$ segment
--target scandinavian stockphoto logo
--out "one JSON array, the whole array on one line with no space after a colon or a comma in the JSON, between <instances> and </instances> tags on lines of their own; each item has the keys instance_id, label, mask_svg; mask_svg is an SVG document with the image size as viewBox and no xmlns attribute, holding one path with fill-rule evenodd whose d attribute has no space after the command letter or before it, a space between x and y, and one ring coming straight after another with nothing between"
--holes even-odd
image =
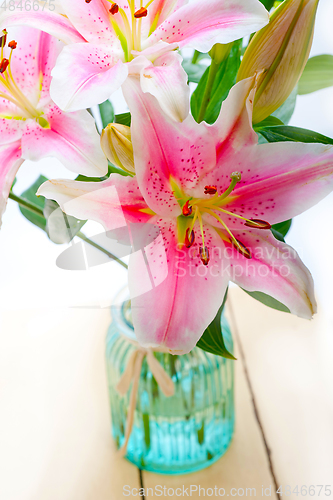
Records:
<instances>
[{"instance_id":1,"label":"scandinavian stockphoto logo","mask_svg":"<svg viewBox=\"0 0 333 500\"><path fill-rule=\"evenodd\" d=\"M152 223L131 223L126 220L115 186L109 186L93 190L66 202L63 207L66 213L76 213L85 214L85 207L89 207L89 214L93 209L93 205L98 206L104 189L108 190L107 196L112 200L112 216L103 215L104 226L111 228L102 232L85 241L74 242L73 238L84 222L64 214L56 203L48 215L48 231L52 240L61 243L67 242L71 245L58 256L56 263L59 268L67 270L85 270L108 263L114 255L119 259L131 256L131 267L136 266L139 270L140 280L131 284L131 297L139 296L160 285L171 272L180 278L186 275L203 277L228 274L230 280L235 281L242 275L264 278L270 274L286 277L292 273L290 266L297 257L297 252L287 245L279 247L260 244L256 247L251 247L251 259L246 258L229 245L211 248L208 261L204 263L198 245L177 244L172 260L167 258L168 244L163 237L159 225ZM57 234L66 234L61 241L57 241Z\"/></svg>"}]
</instances>

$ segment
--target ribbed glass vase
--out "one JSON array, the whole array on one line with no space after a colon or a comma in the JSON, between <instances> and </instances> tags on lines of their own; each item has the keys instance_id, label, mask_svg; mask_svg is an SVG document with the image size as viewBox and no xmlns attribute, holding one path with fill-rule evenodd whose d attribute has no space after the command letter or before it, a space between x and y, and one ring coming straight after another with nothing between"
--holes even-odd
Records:
<instances>
[{"instance_id":1,"label":"ribbed glass vase","mask_svg":"<svg viewBox=\"0 0 333 500\"><path fill-rule=\"evenodd\" d=\"M234 426L234 376L233 361L207 353L195 347L188 355L176 356L167 353L155 352L154 355L166 372L172 379L175 387L174 395L168 398L163 394L153 375L145 357L142 365L132 431L128 442L126 458L142 469L165 474L180 474L192 472L207 467L222 456L227 449L232 438ZM112 421L112 433L118 448L124 443L130 391L123 397L118 394L116 387L136 346L131 343L135 339L127 290L123 290L118 296L112 309L112 322L107 335L106 344L106 360ZM228 323L222 314L222 324L225 343L228 350L233 353L233 344Z\"/></svg>"}]
</instances>

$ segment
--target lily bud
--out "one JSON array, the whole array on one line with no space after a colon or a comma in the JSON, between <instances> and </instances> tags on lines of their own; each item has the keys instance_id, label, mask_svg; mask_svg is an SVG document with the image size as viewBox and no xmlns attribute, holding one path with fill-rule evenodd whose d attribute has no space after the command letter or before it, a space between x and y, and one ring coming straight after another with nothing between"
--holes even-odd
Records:
<instances>
[{"instance_id":1,"label":"lily bud","mask_svg":"<svg viewBox=\"0 0 333 500\"><path fill-rule=\"evenodd\" d=\"M110 162L129 173L134 174L135 172L133 150L130 127L121 124L111 123L102 131L101 138L101 146L106 156Z\"/></svg>"},{"instance_id":2,"label":"lily bud","mask_svg":"<svg viewBox=\"0 0 333 500\"><path fill-rule=\"evenodd\" d=\"M216 63L214 64L221 64L221 62L228 58L229 55L232 47L233 46L233 42L226 44L221 44L219 43L215 44L209 52L209 54L214 62Z\"/></svg>"},{"instance_id":3,"label":"lily bud","mask_svg":"<svg viewBox=\"0 0 333 500\"><path fill-rule=\"evenodd\" d=\"M246 50L237 77L237 81L259 74L257 90L254 102L253 123L258 123L266 118L284 103L294 88L302 74L308 58L312 43L315 17L319 0L285 0L271 13L270 23L258 32L254 36Z\"/></svg>"}]
</instances>

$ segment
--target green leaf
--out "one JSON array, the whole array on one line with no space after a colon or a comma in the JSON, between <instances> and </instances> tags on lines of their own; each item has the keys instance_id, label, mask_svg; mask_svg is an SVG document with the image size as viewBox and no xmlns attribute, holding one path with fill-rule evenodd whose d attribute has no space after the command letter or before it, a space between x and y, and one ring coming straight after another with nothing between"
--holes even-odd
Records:
<instances>
[{"instance_id":1,"label":"green leaf","mask_svg":"<svg viewBox=\"0 0 333 500\"><path fill-rule=\"evenodd\" d=\"M215 318L205 331L202 336L197 343L197 347L198 347L207 352L224 357L225 358L236 360L236 359L227 349L224 342L221 324L221 318L227 295L227 292L226 292L223 303L218 312Z\"/></svg>"},{"instance_id":2,"label":"green leaf","mask_svg":"<svg viewBox=\"0 0 333 500\"><path fill-rule=\"evenodd\" d=\"M243 289L246 293L255 299L267 306L274 309L284 312L290 313L290 310L283 304L277 300L270 296L264 293L255 291L256 292L250 292L246 290Z\"/></svg>"},{"instance_id":3,"label":"green leaf","mask_svg":"<svg viewBox=\"0 0 333 500\"><path fill-rule=\"evenodd\" d=\"M123 176L127 176L131 175L127 172L113 165L112 163L108 162L108 172L105 176L101 177L89 177L79 174L75 179L75 180L85 182L101 182L108 179L112 173L116 173Z\"/></svg>"},{"instance_id":4,"label":"green leaf","mask_svg":"<svg viewBox=\"0 0 333 500\"><path fill-rule=\"evenodd\" d=\"M58 203L53 200L46 199L44 207L44 215L47 222L46 227L46 231L50 239L53 243L60 244L69 243L80 230L86 222L63 213Z\"/></svg>"},{"instance_id":5,"label":"green leaf","mask_svg":"<svg viewBox=\"0 0 333 500\"><path fill-rule=\"evenodd\" d=\"M306 143L310 143L333 144L333 139L318 133L309 130L296 127L288 126L275 126L273 127L267 127L258 129L258 132L269 142L282 142L289 141Z\"/></svg>"},{"instance_id":6,"label":"green leaf","mask_svg":"<svg viewBox=\"0 0 333 500\"><path fill-rule=\"evenodd\" d=\"M274 224L271 229L271 231L275 238L280 241L285 242L285 237L289 231L292 223L292 219L276 224Z\"/></svg>"},{"instance_id":7,"label":"green leaf","mask_svg":"<svg viewBox=\"0 0 333 500\"><path fill-rule=\"evenodd\" d=\"M294 111L296 104L298 89L297 84L296 86L287 99L276 111L272 113L272 117L273 116L281 120L284 124L288 124L294 112Z\"/></svg>"},{"instance_id":8,"label":"green leaf","mask_svg":"<svg viewBox=\"0 0 333 500\"><path fill-rule=\"evenodd\" d=\"M333 86L333 55L324 54L326 55L321 55L310 58L307 63L298 84L298 94L301 95L308 94L316 91L322 89Z\"/></svg>"},{"instance_id":9,"label":"green leaf","mask_svg":"<svg viewBox=\"0 0 333 500\"><path fill-rule=\"evenodd\" d=\"M260 1L265 7L269 12L273 6L275 2L275 0L260 0Z\"/></svg>"},{"instance_id":10,"label":"green leaf","mask_svg":"<svg viewBox=\"0 0 333 500\"><path fill-rule=\"evenodd\" d=\"M255 131L260 131L261 128L277 126L281 125L285 125L284 124L281 120L276 117L271 115L262 121L254 125L253 127Z\"/></svg>"},{"instance_id":11,"label":"green leaf","mask_svg":"<svg viewBox=\"0 0 333 500\"><path fill-rule=\"evenodd\" d=\"M100 182L107 179L109 176L107 175L103 177L99 178L100 177L89 177L79 174L75 179L76 181L87 182Z\"/></svg>"},{"instance_id":12,"label":"green leaf","mask_svg":"<svg viewBox=\"0 0 333 500\"><path fill-rule=\"evenodd\" d=\"M130 112L126 112L128 113L119 114L115 115L115 123L118 123L123 125L130 126L131 124L131 116Z\"/></svg>"},{"instance_id":13,"label":"green leaf","mask_svg":"<svg viewBox=\"0 0 333 500\"><path fill-rule=\"evenodd\" d=\"M209 59L210 57L209 53L203 53L196 50L195 51L193 57L191 60L192 64L196 64L203 59Z\"/></svg>"},{"instance_id":14,"label":"green leaf","mask_svg":"<svg viewBox=\"0 0 333 500\"><path fill-rule=\"evenodd\" d=\"M242 41L240 40L234 42L228 58L221 62L213 85L209 104L208 104L204 119L208 123L214 123L219 115L221 109L222 103L227 97L231 88L235 84L237 74L240 64ZM202 77L196 89L193 93L191 99L191 110L195 119L198 120L200 110L207 83L209 71L209 67L208 67Z\"/></svg>"},{"instance_id":15,"label":"green leaf","mask_svg":"<svg viewBox=\"0 0 333 500\"><path fill-rule=\"evenodd\" d=\"M208 123L214 123L218 117L221 109L222 103L227 97L231 88L234 86L241 61L242 40L234 41L230 54L226 61L226 65L223 71L220 71L215 80L215 83L213 87L211 97L205 116L205 121Z\"/></svg>"},{"instance_id":16,"label":"green leaf","mask_svg":"<svg viewBox=\"0 0 333 500\"><path fill-rule=\"evenodd\" d=\"M115 115L114 114L114 109L112 103L108 100L99 105L99 107L103 129L109 124L114 122Z\"/></svg>"},{"instance_id":17,"label":"green leaf","mask_svg":"<svg viewBox=\"0 0 333 500\"><path fill-rule=\"evenodd\" d=\"M47 178L41 175L27 190L23 192L20 196L26 200L32 203L36 206L43 210L45 201L44 197L37 197L36 193L41 184L48 180ZM24 217L32 223L43 230L46 230L46 221L44 217L40 216L21 206L20 205L20 210Z\"/></svg>"},{"instance_id":18,"label":"green leaf","mask_svg":"<svg viewBox=\"0 0 333 500\"><path fill-rule=\"evenodd\" d=\"M184 58L182 65L188 76L188 81L190 82L199 83L199 82L203 75L207 67L208 66L206 66L202 64L192 64L191 59L187 58L185 60Z\"/></svg>"},{"instance_id":19,"label":"green leaf","mask_svg":"<svg viewBox=\"0 0 333 500\"><path fill-rule=\"evenodd\" d=\"M108 169L108 173L107 177L108 177L112 174L110 173L116 173L123 176L128 176L132 175L127 172L109 162Z\"/></svg>"},{"instance_id":20,"label":"green leaf","mask_svg":"<svg viewBox=\"0 0 333 500\"><path fill-rule=\"evenodd\" d=\"M281 234L285 237L289 231L291 227L292 223L292 219L289 219L289 220L279 223L273 225L272 227Z\"/></svg>"}]
</instances>

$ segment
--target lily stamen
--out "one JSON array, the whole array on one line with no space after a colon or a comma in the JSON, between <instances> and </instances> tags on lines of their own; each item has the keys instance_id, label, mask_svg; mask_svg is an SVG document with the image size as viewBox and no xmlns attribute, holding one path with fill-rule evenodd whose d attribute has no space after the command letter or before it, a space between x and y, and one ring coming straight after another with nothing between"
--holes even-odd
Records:
<instances>
[{"instance_id":1,"label":"lily stamen","mask_svg":"<svg viewBox=\"0 0 333 500\"><path fill-rule=\"evenodd\" d=\"M242 220L246 221L244 225L248 227L250 227L258 229L270 229L272 225L265 221L257 219L248 219L244 217L234 213L226 210L219 207L214 207L213 209L234 217L238 218ZM208 208L212 208L211 206Z\"/></svg>"},{"instance_id":2,"label":"lily stamen","mask_svg":"<svg viewBox=\"0 0 333 500\"><path fill-rule=\"evenodd\" d=\"M5 58L4 57L1 61L0 66L0 74L5 73L5 72L7 69L9 64L9 60Z\"/></svg>"},{"instance_id":3,"label":"lily stamen","mask_svg":"<svg viewBox=\"0 0 333 500\"><path fill-rule=\"evenodd\" d=\"M195 240L195 236L194 231L189 228L187 228L185 238L185 244L186 248L190 248L194 243Z\"/></svg>"},{"instance_id":4,"label":"lily stamen","mask_svg":"<svg viewBox=\"0 0 333 500\"><path fill-rule=\"evenodd\" d=\"M154 1L155 0L152 0L148 1L148 2L145 7L145 9L149 9L148 8Z\"/></svg>"},{"instance_id":5,"label":"lily stamen","mask_svg":"<svg viewBox=\"0 0 333 500\"><path fill-rule=\"evenodd\" d=\"M267 222L259 219L251 219L246 221L245 226L260 229L271 229L272 225Z\"/></svg>"},{"instance_id":6,"label":"lily stamen","mask_svg":"<svg viewBox=\"0 0 333 500\"><path fill-rule=\"evenodd\" d=\"M204 190L204 194L206 194L213 195L217 193L217 188L216 186L212 186L209 185L205 186Z\"/></svg>"},{"instance_id":7,"label":"lily stamen","mask_svg":"<svg viewBox=\"0 0 333 500\"><path fill-rule=\"evenodd\" d=\"M207 247L205 245L204 247L200 247L199 251L200 255L200 258L203 264L206 266L208 265L210 258L209 251Z\"/></svg>"},{"instance_id":8,"label":"lily stamen","mask_svg":"<svg viewBox=\"0 0 333 500\"><path fill-rule=\"evenodd\" d=\"M190 199L189 201L188 199L183 207L182 212L185 217L186 215L186 217L191 215L192 213L192 206L189 206Z\"/></svg>"},{"instance_id":9,"label":"lily stamen","mask_svg":"<svg viewBox=\"0 0 333 500\"><path fill-rule=\"evenodd\" d=\"M145 7L141 7L139 10L134 13L134 17L137 19L139 19L143 17L146 17L148 13L147 9Z\"/></svg>"},{"instance_id":10,"label":"lily stamen","mask_svg":"<svg viewBox=\"0 0 333 500\"><path fill-rule=\"evenodd\" d=\"M118 4L114 3L111 5L111 9L110 7L109 12L113 15L117 14L119 12L119 8Z\"/></svg>"},{"instance_id":11,"label":"lily stamen","mask_svg":"<svg viewBox=\"0 0 333 500\"><path fill-rule=\"evenodd\" d=\"M238 252L242 254L245 258L250 259L252 258L251 252L250 251L242 242L235 238L231 240L232 245L235 247Z\"/></svg>"},{"instance_id":12,"label":"lily stamen","mask_svg":"<svg viewBox=\"0 0 333 500\"><path fill-rule=\"evenodd\" d=\"M205 266L207 266L210 260L209 251L205 244L204 233L202 217L197 207L196 208L196 214L198 218L200 226L200 228L202 239L202 247L199 248L200 258L202 262Z\"/></svg>"},{"instance_id":13,"label":"lily stamen","mask_svg":"<svg viewBox=\"0 0 333 500\"><path fill-rule=\"evenodd\" d=\"M11 49L9 59L3 57L4 51L4 46L7 36L7 32L3 30L4 34L1 39L1 57L2 55L0 66L0 86L7 91L5 92L0 92L1 97L11 102L23 111L27 118L39 119L41 117L42 113L38 111L31 103L23 93L16 83L16 82L11 70L11 61L13 52L17 47L17 42L13 39L8 45Z\"/></svg>"},{"instance_id":14,"label":"lily stamen","mask_svg":"<svg viewBox=\"0 0 333 500\"><path fill-rule=\"evenodd\" d=\"M243 255L247 258L251 258L251 254L250 250L237 239L232 233L224 221L216 214L211 210L207 209L204 211L208 213L211 215L217 220L219 221L224 228L228 233L231 239L231 242L236 249Z\"/></svg>"}]
</instances>

